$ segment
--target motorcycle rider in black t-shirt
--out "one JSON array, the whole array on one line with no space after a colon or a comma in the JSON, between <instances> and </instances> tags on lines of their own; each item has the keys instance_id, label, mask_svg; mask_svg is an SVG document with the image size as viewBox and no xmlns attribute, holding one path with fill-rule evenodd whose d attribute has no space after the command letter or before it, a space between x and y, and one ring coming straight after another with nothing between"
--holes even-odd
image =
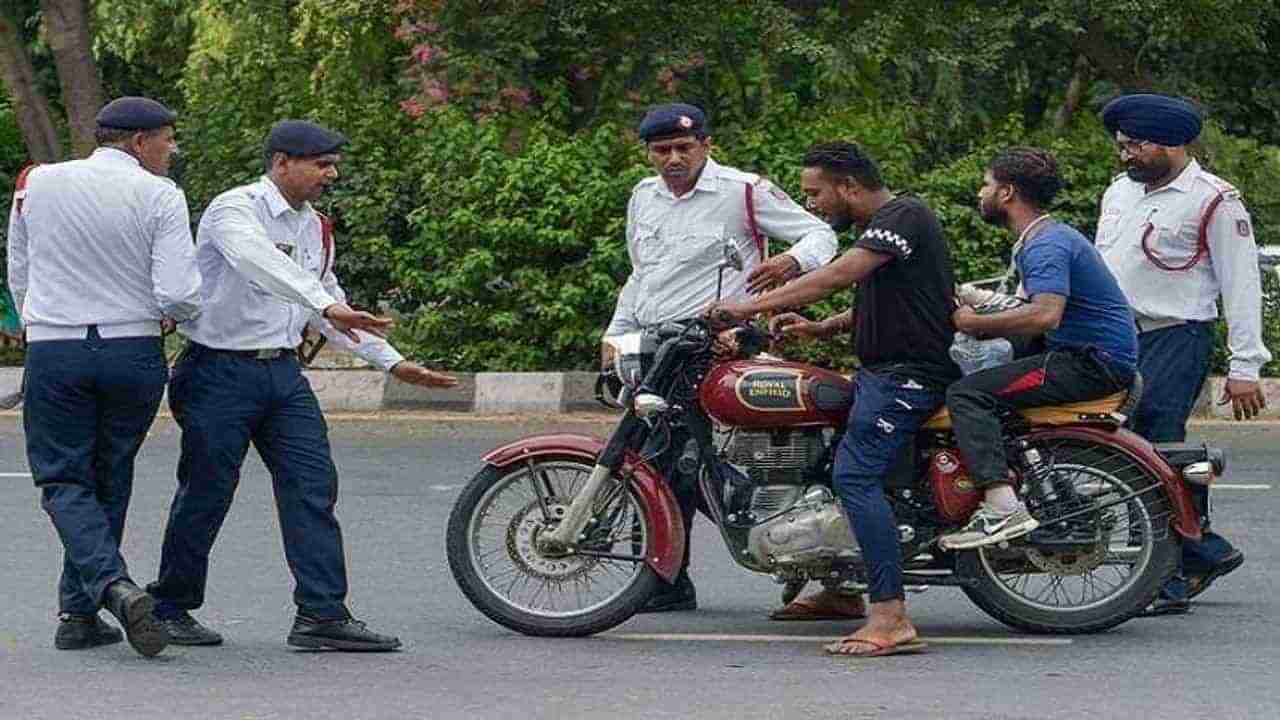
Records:
<instances>
[{"instance_id":1,"label":"motorcycle rider in black t-shirt","mask_svg":"<svg viewBox=\"0 0 1280 720\"><path fill-rule=\"evenodd\" d=\"M855 301L852 309L819 323L790 312L773 319L772 331L798 337L826 337L841 331L853 331L853 347L863 365L854 379L857 389L846 432L835 453L833 481L868 566L870 614L866 625L826 650L835 655L877 656L918 651L924 646L906 613L898 528L883 491L883 482L901 448L944 402L946 386L961 375L947 353L955 331L952 322L954 284L948 248L936 215L917 198L893 195L883 184L876 163L852 143L836 142L815 146L805 157L801 183L811 209L826 219L838 233L857 224L862 230L852 248L830 264L748 302L716 304L707 312L713 317L731 316L741 321L763 312L802 307L855 285ZM826 590L798 601L802 611L815 615L849 602L836 593Z\"/></svg>"}]
</instances>

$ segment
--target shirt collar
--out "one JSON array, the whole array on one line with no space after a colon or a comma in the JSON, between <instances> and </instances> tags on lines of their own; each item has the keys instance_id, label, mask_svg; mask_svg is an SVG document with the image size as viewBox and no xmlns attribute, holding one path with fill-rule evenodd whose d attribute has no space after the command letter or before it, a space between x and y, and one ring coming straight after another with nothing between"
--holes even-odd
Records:
<instances>
[{"instance_id":1,"label":"shirt collar","mask_svg":"<svg viewBox=\"0 0 1280 720\"><path fill-rule=\"evenodd\" d=\"M275 182L265 175L259 180L263 188L269 211L273 218L278 218L287 212L302 213L310 209L310 203L304 203L303 207L296 211L283 196Z\"/></svg>"},{"instance_id":2,"label":"shirt collar","mask_svg":"<svg viewBox=\"0 0 1280 720\"><path fill-rule=\"evenodd\" d=\"M137 158L126 152L113 147L105 146L96 148L90 156L94 158L130 164L136 167L141 167L140 163Z\"/></svg>"},{"instance_id":3,"label":"shirt collar","mask_svg":"<svg viewBox=\"0 0 1280 720\"><path fill-rule=\"evenodd\" d=\"M682 197L688 197L697 191L714 192L717 188L721 166L708 156L697 181L691 192ZM674 195L664 180L659 176L659 190L668 197L675 199Z\"/></svg>"},{"instance_id":4,"label":"shirt collar","mask_svg":"<svg viewBox=\"0 0 1280 720\"><path fill-rule=\"evenodd\" d=\"M1189 192L1191 191L1195 181L1199 176L1201 172L1201 167L1196 159L1191 159L1187 166L1182 171L1167 187L1183 192Z\"/></svg>"}]
</instances>

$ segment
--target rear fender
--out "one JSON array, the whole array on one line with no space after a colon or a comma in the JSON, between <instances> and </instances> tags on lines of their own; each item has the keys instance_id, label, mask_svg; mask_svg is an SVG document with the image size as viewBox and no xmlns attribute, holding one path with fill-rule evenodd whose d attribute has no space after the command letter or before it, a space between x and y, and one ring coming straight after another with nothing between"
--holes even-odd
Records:
<instances>
[{"instance_id":1,"label":"rear fender","mask_svg":"<svg viewBox=\"0 0 1280 720\"><path fill-rule=\"evenodd\" d=\"M675 581L683 558L686 539L681 511L669 486L659 473L636 453L627 451L620 473L629 479L651 528L649 544L646 550L646 564L669 584ZM593 464L604 448L604 441L596 437L578 434L558 433L530 436L492 450L482 458L485 463L501 468L547 456L574 456Z\"/></svg>"},{"instance_id":2,"label":"rear fender","mask_svg":"<svg viewBox=\"0 0 1280 720\"><path fill-rule=\"evenodd\" d=\"M1032 442L1060 439L1086 440L1115 447L1158 478L1173 507L1173 528L1184 538L1198 542L1202 537L1199 516L1195 509L1190 490L1185 482L1148 441L1127 429L1088 425L1065 425L1034 431L1025 437Z\"/></svg>"}]
</instances>

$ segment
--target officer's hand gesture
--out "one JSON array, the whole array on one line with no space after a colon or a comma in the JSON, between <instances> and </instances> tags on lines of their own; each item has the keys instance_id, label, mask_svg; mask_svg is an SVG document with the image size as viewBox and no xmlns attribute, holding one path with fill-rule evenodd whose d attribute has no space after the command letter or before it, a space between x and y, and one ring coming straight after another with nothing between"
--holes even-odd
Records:
<instances>
[{"instance_id":1,"label":"officer's hand gesture","mask_svg":"<svg viewBox=\"0 0 1280 720\"><path fill-rule=\"evenodd\" d=\"M750 273L747 279L747 288L750 293L756 294L781 285L800 274L800 267L798 261L791 255L783 254L774 257L763 263Z\"/></svg>"},{"instance_id":2,"label":"officer's hand gesture","mask_svg":"<svg viewBox=\"0 0 1280 720\"><path fill-rule=\"evenodd\" d=\"M322 316L354 342L360 342L360 337L353 331L357 329L366 331L379 337L385 337L387 330L394 324L394 320L390 318L381 318L367 312L355 310L345 303L336 303L325 308Z\"/></svg>"},{"instance_id":3,"label":"officer's hand gesture","mask_svg":"<svg viewBox=\"0 0 1280 720\"><path fill-rule=\"evenodd\" d=\"M400 361L391 370L392 376L403 382L424 387L449 388L458 386L458 380L452 376L427 369L411 361Z\"/></svg>"},{"instance_id":4,"label":"officer's hand gesture","mask_svg":"<svg viewBox=\"0 0 1280 720\"><path fill-rule=\"evenodd\" d=\"M1238 379L1227 379L1219 404L1224 405L1230 402L1233 408L1233 414L1236 420L1251 419L1257 416L1266 406L1266 400L1258 382Z\"/></svg>"}]
</instances>

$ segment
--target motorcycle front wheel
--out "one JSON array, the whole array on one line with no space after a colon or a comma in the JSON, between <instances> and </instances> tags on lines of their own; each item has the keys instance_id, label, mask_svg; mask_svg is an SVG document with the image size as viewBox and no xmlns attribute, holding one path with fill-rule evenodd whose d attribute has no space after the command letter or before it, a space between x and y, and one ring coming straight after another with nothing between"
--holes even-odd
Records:
<instances>
[{"instance_id":1,"label":"motorcycle front wheel","mask_svg":"<svg viewBox=\"0 0 1280 720\"><path fill-rule=\"evenodd\" d=\"M976 605L1002 623L1027 632L1053 634L1078 634L1102 632L1129 620L1148 607L1175 569L1180 547L1171 525L1172 507L1158 479L1130 457L1114 447L1077 440L1053 440L1038 449L1051 460L1059 478L1071 483L1079 496L1103 508L1090 519L1098 525L1098 541L1090 546L1055 551L1016 543L1005 549L993 546L962 553L959 561L963 573L978 580L963 590Z\"/></svg>"},{"instance_id":2,"label":"motorcycle front wheel","mask_svg":"<svg viewBox=\"0 0 1280 720\"><path fill-rule=\"evenodd\" d=\"M617 478L610 479L599 493L594 510L574 553L544 554L537 538L556 526L593 469L591 463L569 455L539 457L535 463L521 463L502 467L486 466L466 486L454 504L447 530L447 552L452 574L468 600L487 617L508 628L527 635L545 637L583 637L606 631L631 618L657 589L660 579L645 563L624 558L644 558L651 536L650 524L635 493Z\"/></svg>"}]
</instances>

